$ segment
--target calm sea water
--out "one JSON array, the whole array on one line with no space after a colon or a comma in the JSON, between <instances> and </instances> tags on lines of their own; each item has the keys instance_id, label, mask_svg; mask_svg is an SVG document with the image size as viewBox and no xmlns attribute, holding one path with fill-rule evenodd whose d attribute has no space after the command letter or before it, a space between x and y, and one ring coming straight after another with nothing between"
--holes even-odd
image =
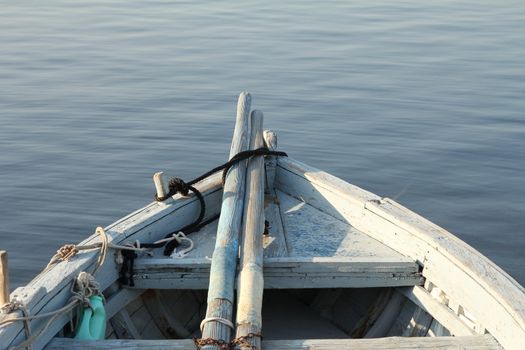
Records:
<instances>
[{"instance_id":1,"label":"calm sea water","mask_svg":"<svg viewBox=\"0 0 525 350\"><path fill-rule=\"evenodd\" d=\"M10 252L11 278L15 286L26 282L45 265L55 250L65 242L75 242L153 199L152 173L161 170L189 179L226 160L233 128L236 97L241 90L251 91L255 108L265 111L265 124L279 133L280 148L292 156L378 194L391 197L458 235L504 268L521 283L525 283L525 4L521 1L291 1L207 2L137 1L19 1L2 3L0 18L0 247Z\"/></svg>"}]
</instances>

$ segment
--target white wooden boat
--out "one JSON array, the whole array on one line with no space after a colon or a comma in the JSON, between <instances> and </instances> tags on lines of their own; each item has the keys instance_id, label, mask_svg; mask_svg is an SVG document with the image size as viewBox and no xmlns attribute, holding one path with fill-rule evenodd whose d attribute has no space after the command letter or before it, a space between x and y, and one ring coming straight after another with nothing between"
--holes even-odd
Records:
<instances>
[{"instance_id":1,"label":"white wooden boat","mask_svg":"<svg viewBox=\"0 0 525 350\"><path fill-rule=\"evenodd\" d=\"M262 349L525 349L525 295L523 287L488 259L455 236L392 200L378 196L291 158L268 156L266 162L264 206L264 216L269 223L267 234L259 236L263 243L264 298L262 302ZM0 349L22 346L29 335L33 349L136 349L149 348L172 349L196 349L193 338L202 338L200 323L206 316L207 294L219 220L215 219L190 236L194 248L181 258L165 257L160 249L152 249L153 257L140 251L134 262L133 286L119 284L118 249L110 249L103 263L94 275L106 300L105 309L108 319L105 340L75 340L68 324L75 311L55 314L51 323L48 317L30 320L31 335L24 330L24 321L5 322L0 328ZM195 195L184 196L177 194L162 202L156 201L104 228L110 243L121 246L130 241L154 242L194 221L201 207ZM31 317L60 309L70 300L72 283L81 271L91 271L99 259L100 249L82 250L69 260L57 263L28 284L11 292L11 299L24 306ZM216 173L194 185L202 193L206 206L205 219L215 218L224 209L221 173ZM101 241L101 236L96 233L79 244L85 246ZM3 317L3 321L23 315L17 308ZM167 190L157 174L157 191L162 196ZM276 146L272 133L265 133L269 148ZM219 326L228 329L225 324L211 320ZM250 292L258 287L243 287ZM203 348L220 348L212 344ZM246 138L245 128L240 138Z\"/></svg>"}]
</instances>

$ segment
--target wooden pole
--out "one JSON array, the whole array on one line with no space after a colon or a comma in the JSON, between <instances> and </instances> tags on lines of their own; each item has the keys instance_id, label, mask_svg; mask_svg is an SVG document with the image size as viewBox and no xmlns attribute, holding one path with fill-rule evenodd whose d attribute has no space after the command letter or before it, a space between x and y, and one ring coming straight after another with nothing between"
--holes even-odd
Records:
<instances>
[{"instance_id":1,"label":"wooden pole","mask_svg":"<svg viewBox=\"0 0 525 350\"><path fill-rule=\"evenodd\" d=\"M0 306L10 302L9 286L8 265L8 256L6 251L2 250L0 252Z\"/></svg>"},{"instance_id":2,"label":"wooden pole","mask_svg":"<svg viewBox=\"0 0 525 350\"><path fill-rule=\"evenodd\" d=\"M241 268L238 283L238 302L236 322L236 339L244 337L244 341L240 342L238 348L244 350L261 349L261 336L262 320L261 311L264 285L263 274L263 242L264 220L264 157L256 157L250 159L247 168L245 206L242 235L241 258L240 262ZM255 149L263 147L263 113L254 109L251 115L251 134L250 149Z\"/></svg>"},{"instance_id":3,"label":"wooden pole","mask_svg":"<svg viewBox=\"0 0 525 350\"><path fill-rule=\"evenodd\" d=\"M218 224L216 242L210 269L210 277L208 293L206 317L201 324L203 339L212 339L218 341L229 342L232 334L234 287L239 244L238 242L244 205L245 180L246 172L246 160L231 167L225 180L221 213ZM240 94L237 106L237 118L230 153L230 159L239 152L247 150L249 139L248 118L251 105L251 95L244 92ZM219 344L202 346L202 350L219 349Z\"/></svg>"}]
</instances>

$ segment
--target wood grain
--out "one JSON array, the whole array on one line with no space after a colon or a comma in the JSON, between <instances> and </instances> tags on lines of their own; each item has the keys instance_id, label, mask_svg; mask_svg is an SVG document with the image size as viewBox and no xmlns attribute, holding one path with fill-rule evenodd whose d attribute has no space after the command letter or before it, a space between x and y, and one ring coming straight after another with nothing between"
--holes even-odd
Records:
<instances>
[{"instance_id":1,"label":"wood grain","mask_svg":"<svg viewBox=\"0 0 525 350\"><path fill-rule=\"evenodd\" d=\"M450 300L458 304L475 319L476 326L480 331L487 330L507 349L522 349L525 341L525 289L488 259L464 242L450 233L390 199L380 197L317 169L288 158L279 159L276 177L277 188L298 198L334 217L347 222L364 233L402 254L410 257L424 266L423 275L448 295Z\"/></svg>"},{"instance_id":2,"label":"wood grain","mask_svg":"<svg viewBox=\"0 0 525 350\"><path fill-rule=\"evenodd\" d=\"M245 203L242 234L242 243L240 253L240 268L237 292L238 297L236 321L236 338L245 337L251 333L257 334L261 332L262 322L261 312L264 286L263 273L263 248L264 216L264 157L252 157L249 161L247 168ZM263 146L263 113L254 109L251 115L251 130L250 149L257 149ZM248 349L261 349L261 337L250 337L239 348L243 350Z\"/></svg>"},{"instance_id":3,"label":"wood grain","mask_svg":"<svg viewBox=\"0 0 525 350\"><path fill-rule=\"evenodd\" d=\"M331 350L335 349L342 350L434 350L503 350L491 335L481 335L458 337L414 337L408 338L398 337L371 339L320 339L270 340L262 341L262 347L266 350ZM132 350L153 349L176 350L193 350L197 349L192 340L134 340L120 339L97 341L79 341L67 338L55 338L45 350L81 350L85 349Z\"/></svg>"},{"instance_id":4,"label":"wood grain","mask_svg":"<svg viewBox=\"0 0 525 350\"><path fill-rule=\"evenodd\" d=\"M239 244L239 235L244 207L245 180L246 174L246 162L242 161L231 167L225 180L221 213L218 224L217 235L210 272L206 318L212 318L217 317L232 321L233 315L234 284ZM238 153L248 149L249 135L248 121L251 103L251 95L244 92L239 95L236 122L230 152L230 159ZM229 326L217 321L204 322L202 337L205 339L209 338L217 340L230 341L232 330ZM219 348L214 345L207 345L202 348L206 350Z\"/></svg>"},{"instance_id":5,"label":"wood grain","mask_svg":"<svg viewBox=\"0 0 525 350\"><path fill-rule=\"evenodd\" d=\"M9 303L10 299L10 295L9 291L10 287L9 282L8 256L7 252L3 250L0 250L0 306L5 305L3 304Z\"/></svg>"},{"instance_id":6,"label":"wood grain","mask_svg":"<svg viewBox=\"0 0 525 350\"><path fill-rule=\"evenodd\" d=\"M269 257L264 259L263 266L264 285L266 289L279 289L294 288L298 289L311 288L344 288L406 286L421 285L423 280L418 272L418 265L408 258L398 257L387 257L383 258L373 257ZM145 289L149 288L166 289L205 289L208 284L210 265L210 261L205 258L196 258L194 259L140 259L136 261L135 268L137 274L135 280L135 288Z\"/></svg>"}]
</instances>

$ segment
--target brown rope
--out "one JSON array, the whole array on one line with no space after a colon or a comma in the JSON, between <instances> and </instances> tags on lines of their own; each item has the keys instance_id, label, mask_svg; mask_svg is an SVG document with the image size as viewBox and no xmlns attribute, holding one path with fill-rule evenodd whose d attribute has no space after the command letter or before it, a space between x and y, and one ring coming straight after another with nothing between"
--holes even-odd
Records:
<instances>
[{"instance_id":1,"label":"brown rope","mask_svg":"<svg viewBox=\"0 0 525 350\"><path fill-rule=\"evenodd\" d=\"M251 344L249 341L253 338L258 337L262 339L262 335L259 331L258 333L249 333L243 336L240 336L232 340L231 343L232 348L240 347L241 348L247 348L255 350L256 346Z\"/></svg>"},{"instance_id":2,"label":"brown rope","mask_svg":"<svg viewBox=\"0 0 525 350\"><path fill-rule=\"evenodd\" d=\"M58 263L64 261L70 261L75 255L81 251L86 250L99 249L99 255L97 259L97 262L92 273L93 275L102 266L105 260L107 253L110 248L119 250L142 251L147 251L147 248L138 248L133 246L123 245L119 245L111 243L107 234L102 227L97 227L96 232L100 237L100 242L95 243L88 245L81 245L67 244L59 248L46 267L41 273L41 274L47 271Z\"/></svg>"},{"instance_id":3,"label":"brown rope","mask_svg":"<svg viewBox=\"0 0 525 350\"><path fill-rule=\"evenodd\" d=\"M194 342L198 350L205 346L209 345L216 346L221 350L230 350L231 348L231 344L221 339L222 340L218 340L211 338L201 339L193 338Z\"/></svg>"},{"instance_id":4,"label":"brown rope","mask_svg":"<svg viewBox=\"0 0 525 350\"><path fill-rule=\"evenodd\" d=\"M229 342L222 340L223 339L218 340L211 338L202 339L196 338L193 339L198 350L205 346L210 345L218 347L221 350L226 350L237 349L238 347L247 348L255 350L256 346L253 345L248 341L253 338L258 337L262 339L262 335L259 331L258 333L249 333L243 336L238 337Z\"/></svg>"}]
</instances>

